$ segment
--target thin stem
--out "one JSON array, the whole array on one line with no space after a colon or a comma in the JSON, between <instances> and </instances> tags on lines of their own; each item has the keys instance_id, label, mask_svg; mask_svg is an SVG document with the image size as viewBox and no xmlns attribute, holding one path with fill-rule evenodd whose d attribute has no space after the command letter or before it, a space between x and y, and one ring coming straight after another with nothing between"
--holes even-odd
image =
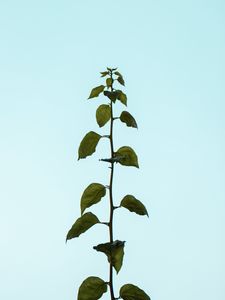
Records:
<instances>
[{"instance_id":1,"label":"thin stem","mask_svg":"<svg viewBox=\"0 0 225 300\"><path fill-rule=\"evenodd\" d=\"M114 166L114 162L112 159L111 164L110 180L109 189L109 193L110 211L109 230L109 235L110 243L114 242L113 241L113 214L114 210L113 199L113 184ZM109 138L110 140L111 158L113 158L114 154L113 135L113 120L114 122L113 113L113 103L111 100L110 107L111 114L110 127L110 134ZM113 268L112 263L110 263L109 274L109 283L111 298L111 300L115 300L113 286ZM110 76L112 80L113 79L112 74L112 72L110 72ZM111 91L113 91L113 87L111 85Z\"/></svg>"}]
</instances>

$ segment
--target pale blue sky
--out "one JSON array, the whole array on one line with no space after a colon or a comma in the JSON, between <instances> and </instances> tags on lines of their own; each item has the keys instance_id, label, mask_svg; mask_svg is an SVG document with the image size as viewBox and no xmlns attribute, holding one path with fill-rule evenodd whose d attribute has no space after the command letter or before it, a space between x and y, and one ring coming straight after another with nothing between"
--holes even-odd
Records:
<instances>
[{"instance_id":1,"label":"pale blue sky","mask_svg":"<svg viewBox=\"0 0 225 300\"><path fill-rule=\"evenodd\" d=\"M115 127L115 146L131 145L139 156L140 170L117 166L115 177L115 201L119 202L124 195L132 194L145 203L150 215L149 219L135 215L121 209L115 215L115 238L126 240L124 267L115 279L116 289L125 283L132 283L141 287L155 300L225 300L225 240L224 236L225 220L225 81L225 4L224 0L118 1L48 1L2 0L0 4L0 134L1 138L0 173L0 226L1 238L0 299L9 300L53 300L76 299L77 288L87 276L93 275L108 279L108 267L104 256L92 250L92 246L108 240L106 227L98 225L76 240L69 241L65 246L65 235L79 214L80 197L85 187L92 182L108 183L109 169L97 159L107 156L108 148L106 140L100 142L97 153L88 159L77 162L77 149L83 136L91 129L106 135L109 127L98 129L94 116L101 99L90 101L86 100L92 87L102 83L98 72L103 71L106 66L118 67L124 75L128 100L128 109L135 117L139 126L138 131L118 123ZM92 210L103 220L108 207L106 198ZM124 108L118 104L118 111ZM102 299L110 299L108 294Z\"/></svg>"}]
</instances>

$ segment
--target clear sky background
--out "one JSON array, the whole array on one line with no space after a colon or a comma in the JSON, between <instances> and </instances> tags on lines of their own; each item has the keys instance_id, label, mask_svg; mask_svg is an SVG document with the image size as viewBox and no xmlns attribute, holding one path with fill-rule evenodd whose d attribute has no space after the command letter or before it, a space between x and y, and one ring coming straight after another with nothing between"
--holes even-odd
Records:
<instances>
[{"instance_id":1,"label":"clear sky background","mask_svg":"<svg viewBox=\"0 0 225 300\"><path fill-rule=\"evenodd\" d=\"M64 300L76 299L77 290L82 281L90 275L99 276L107 280L109 267L103 254L95 252L92 247L97 244L108 240L108 232L104 226L97 225L77 239L65 243L65 235L79 214L80 197L85 187L92 182L108 184L109 170L105 164L97 162L99 158L106 157L109 149L107 141L101 141L96 154L85 160L77 162L77 149L82 138L91 129L103 134L108 134L108 126L98 130L95 120L95 110L103 99L87 101L91 88L104 82L98 76L107 66L118 67L126 81L125 91L128 96L128 109L135 117L139 126L138 130L129 128L118 122L115 127L115 148L125 145L133 146L139 157L140 169L116 166L115 181L115 203L119 202L124 195L132 194L145 203L150 215L149 219L132 214L125 210L116 211L115 222L115 239L126 240L124 266L115 280L115 289L126 283L132 283L144 289L155 300L225 300L225 294L225 183L225 30L225 0L92 1L88 0L26 1L2 0L0 4L0 173L0 230L1 234L0 251L0 298L6 300ZM107 197L92 210L103 220L108 216ZM118 104L118 112L125 108Z\"/></svg>"}]
</instances>

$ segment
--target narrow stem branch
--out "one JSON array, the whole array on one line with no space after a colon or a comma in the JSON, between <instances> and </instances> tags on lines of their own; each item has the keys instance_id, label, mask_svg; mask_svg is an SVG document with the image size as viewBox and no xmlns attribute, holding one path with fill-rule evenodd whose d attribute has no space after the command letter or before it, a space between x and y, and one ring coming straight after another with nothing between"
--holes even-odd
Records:
<instances>
[{"instance_id":1,"label":"narrow stem branch","mask_svg":"<svg viewBox=\"0 0 225 300\"><path fill-rule=\"evenodd\" d=\"M99 223L107 226L109 226L109 222L101 222Z\"/></svg>"},{"instance_id":2,"label":"narrow stem branch","mask_svg":"<svg viewBox=\"0 0 225 300\"><path fill-rule=\"evenodd\" d=\"M122 206L114 206L113 208L114 210L120 208Z\"/></svg>"}]
</instances>

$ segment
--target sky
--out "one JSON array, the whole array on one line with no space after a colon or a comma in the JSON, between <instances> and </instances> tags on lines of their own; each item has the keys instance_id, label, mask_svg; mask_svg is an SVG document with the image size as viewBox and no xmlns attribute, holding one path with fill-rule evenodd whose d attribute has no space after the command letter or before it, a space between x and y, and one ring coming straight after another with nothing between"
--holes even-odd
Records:
<instances>
[{"instance_id":1,"label":"sky","mask_svg":"<svg viewBox=\"0 0 225 300\"><path fill-rule=\"evenodd\" d=\"M65 243L65 237L72 224L80 215L80 198L84 189L93 181L108 185L109 179L109 168L98 159L107 157L109 149L106 139L100 142L95 154L85 160L77 161L77 150L84 135L91 130L108 135L109 125L99 129L95 119L95 109L105 101L102 97L87 101L91 88L104 83L99 73L109 67L118 67L126 82L124 90L128 98L128 108L118 103L116 109L117 114L126 108L135 118L138 124L138 130L126 126L118 121L115 125L115 147L131 146L138 155L140 169L115 165L114 200L117 205L125 194L132 194L146 205L150 218L138 216L123 209L116 211L114 227L115 239L126 240L123 268L114 278L116 296L122 284L129 283L137 285L150 295L152 300L189 300L210 299L223 300L225 296L225 234L225 100L225 57L225 2L221 0L181 0L97 1L85 0L81 1L59 0L54 1L2 0L0 6L0 132L1 139L0 156L0 250L0 298L5 300L76 299L77 291L82 281L89 276L97 276L108 280L108 264L103 254L95 252L92 247L109 239L105 226L97 225L78 238ZM91 210L102 220L108 219L108 198L106 197ZM109 299L109 294L105 294L101 299Z\"/></svg>"}]
</instances>

